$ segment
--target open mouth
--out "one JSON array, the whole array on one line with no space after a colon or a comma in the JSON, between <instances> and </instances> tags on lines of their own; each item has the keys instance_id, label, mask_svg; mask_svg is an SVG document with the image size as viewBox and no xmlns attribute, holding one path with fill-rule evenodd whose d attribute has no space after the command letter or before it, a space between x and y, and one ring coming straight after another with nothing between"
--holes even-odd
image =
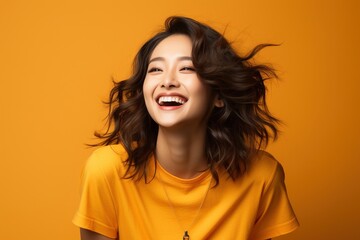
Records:
<instances>
[{"instance_id":1,"label":"open mouth","mask_svg":"<svg viewBox=\"0 0 360 240\"><path fill-rule=\"evenodd\" d=\"M186 103L187 99L184 98L179 96L160 96L157 101L160 106L180 106Z\"/></svg>"}]
</instances>

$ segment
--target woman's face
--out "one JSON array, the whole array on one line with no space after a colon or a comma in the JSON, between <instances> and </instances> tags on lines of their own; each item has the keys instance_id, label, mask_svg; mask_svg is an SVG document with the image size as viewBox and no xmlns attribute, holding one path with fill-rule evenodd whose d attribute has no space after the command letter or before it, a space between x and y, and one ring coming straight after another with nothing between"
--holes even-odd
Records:
<instances>
[{"instance_id":1,"label":"woman's face","mask_svg":"<svg viewBox=\"0 0 360 240\"><path fill-rule=\"evenodd\" d=\"M198 76L192 62L192 43L189 37L185 35L177 34L168 37L161 41L155 48L150 58L147 72L143 86L143 90L146 107L153 120L161 127L174 127L196 125L206 125L208 116L214 105L213 95L211 90Z\"/></svg>"}]
</instances>

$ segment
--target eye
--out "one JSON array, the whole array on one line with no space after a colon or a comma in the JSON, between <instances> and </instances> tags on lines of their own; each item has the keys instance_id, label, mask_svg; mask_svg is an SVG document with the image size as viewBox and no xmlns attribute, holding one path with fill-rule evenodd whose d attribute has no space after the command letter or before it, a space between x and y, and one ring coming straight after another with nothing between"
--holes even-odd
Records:
<instances>
[{"instance_id":1,"label":"eye","mask_svg":"<svg viewBox=\"0 0 360 240\"><path fill-rule=\"evenodd\" d=\"M159 68L153 67L149 69L148 72L148 73L157 72L161 72L163 71Z\"/></svg>"},{"instance_id":2,"label":"eye","mask_svg":"<svg viewBox=\"0 0 360 240\"><path fill-rule=\"evenodd\" d=\"M182 68L181 67L180 71L188 71L195 72L196 71L194 67L187 66Z\"/></svg>"}]
</instances>

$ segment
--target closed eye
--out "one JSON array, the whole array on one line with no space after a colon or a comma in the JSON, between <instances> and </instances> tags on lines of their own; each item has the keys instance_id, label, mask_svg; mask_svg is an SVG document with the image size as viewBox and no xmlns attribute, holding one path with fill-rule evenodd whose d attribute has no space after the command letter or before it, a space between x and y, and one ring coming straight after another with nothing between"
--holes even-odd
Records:
<instances>
[{"instance_id":1,"label":"closed eye","mask_svg":"<svg viewBox=\"0 0 360 240\"><path fill-rule=\"evenodd\" d=\"M179 70L181 71L190 71L195 72L196 71L195 68L191 67L184 67Z\"/></svg>"},{"instance_id":2,"label":"closed eye","mask_svg":"<svg viewBox=\"0 0 360 240\"><path fill-rule=\"evenodd\" d=\"M163 71L159 68L152 67L154 68L150 68L148 71L148 73L157 72L161 72Z\"/></svg>"}]
</instances>

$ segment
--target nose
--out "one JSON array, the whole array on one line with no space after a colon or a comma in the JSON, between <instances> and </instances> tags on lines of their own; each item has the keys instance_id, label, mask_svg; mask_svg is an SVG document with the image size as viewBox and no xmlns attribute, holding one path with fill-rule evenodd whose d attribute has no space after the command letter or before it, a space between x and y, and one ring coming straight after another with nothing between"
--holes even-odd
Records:
<instances>
[{"instance_id":1,"label":"nose","mask_svg":"<svg viewBox=\"0 0 360 240\"><path fill-rule=\"evenodd\" d=\"M169 89L179 87L179 81L177 79L176 73L173 71L169 71L168 74L165 75L163 80L161 84L161 87L167 89Z\"/></svg>"}]
</instances>

